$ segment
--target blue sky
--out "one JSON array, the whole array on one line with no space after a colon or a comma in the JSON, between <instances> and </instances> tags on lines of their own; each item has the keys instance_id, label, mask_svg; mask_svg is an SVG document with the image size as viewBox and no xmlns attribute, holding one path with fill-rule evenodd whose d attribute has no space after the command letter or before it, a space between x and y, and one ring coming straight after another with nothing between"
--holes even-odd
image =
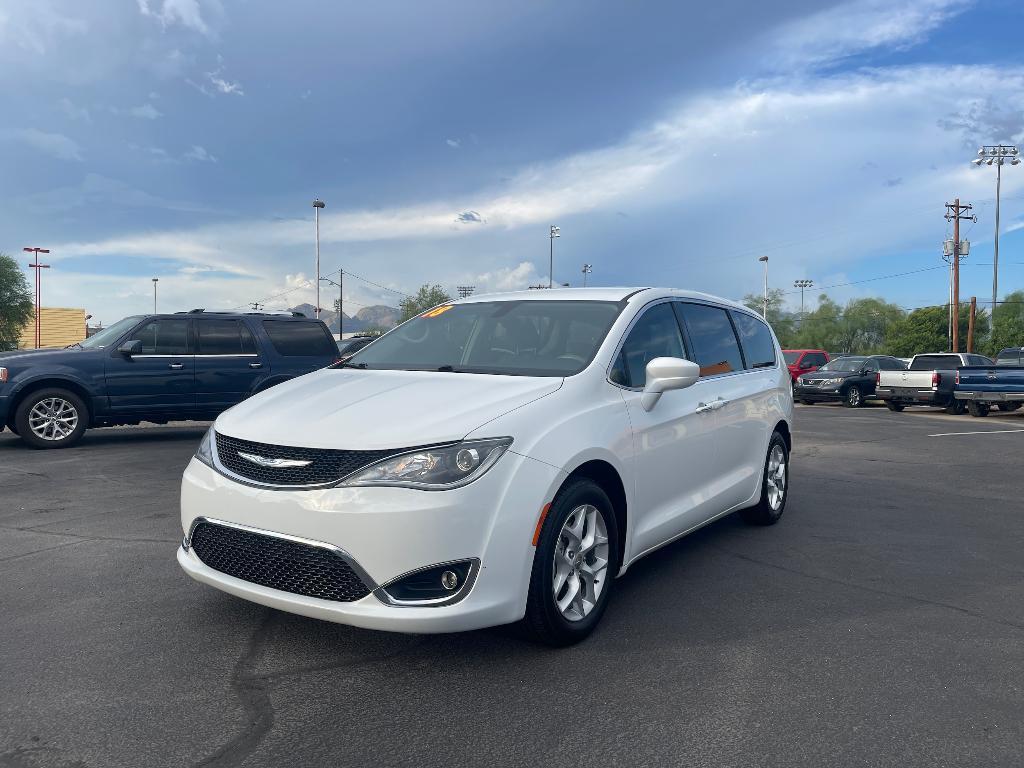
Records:
<instances>
[{"instance_id":1,"label":"blue sky","mask_svg":"<svg viewBox=\"0 0 1024 768\"><path fill-rule=\"evenodd\" d=\"M1024 141L1024 60L1014 40L1024 9L1009 0L870 0L757 3L480 2L268 3L219 0L112 0L77 2L0 0L0 78L6 108L0 135L0 250L14 254L27 244L52 248L43 291L45 305L82 306L105 323L152 307L151 277L160 277L161 309L232 308L260 298L273 309L312 299L314 195L328 202L321 223L323 273L343 268L394 290L409 291L427 281L501 291L547 280L548 225L559 224L555 279L579 284L581 263L593 263L592 285L677 285L736 298L760 288L759 254L769 255L770 283L791 290L793 279L812 278L837 298L879 294L908 308L943 302L948 288L938 249L946 233L943 203L957 196L974 204L980 221L964 228L972 242L961 293L987 298L991 289L994 170L968 164L979 143ZM1024 165L1004 170L1000 284L1005 291L1024 287ZM353 278L346 281L346 309L397 301L399 295ZM906 271L902 278L856 282Z\"/></svg>"}]
</instances>

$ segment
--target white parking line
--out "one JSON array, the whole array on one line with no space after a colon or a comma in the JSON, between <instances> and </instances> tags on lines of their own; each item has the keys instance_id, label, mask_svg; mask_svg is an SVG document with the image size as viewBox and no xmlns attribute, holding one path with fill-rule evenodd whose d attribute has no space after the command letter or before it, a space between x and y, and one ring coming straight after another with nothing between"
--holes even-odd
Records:
<instances>
[{"instance_id":1,"label":"white parking line","mask_svg":"<svg viewBox=\"0 0 1024 768\"><path fill-rule=\"evenodd\" d=\"M988 430L978 431L956 432L931 434L927 436L931 437L940 437L945 436L968 435L991 434L1021 433L1019 432L1024 432L1024 429L1014 429L1010 430Z\"/></svg>"}]
</instances>

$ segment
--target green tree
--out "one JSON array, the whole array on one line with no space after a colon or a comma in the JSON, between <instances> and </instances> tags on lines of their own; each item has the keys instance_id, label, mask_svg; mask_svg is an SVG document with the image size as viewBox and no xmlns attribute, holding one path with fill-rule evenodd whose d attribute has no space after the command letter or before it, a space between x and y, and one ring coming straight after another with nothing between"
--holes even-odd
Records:
<instances>
[{"instance_id":1,"label":"green tree","mask_svg":"<svg viewBox=\"0 0 1024 768\"><path fill-rule=\"evenodd\" d=\"M796 329L796 319L793 314L785 310L785 292L781 289L770 289L768 295L768 303L767 320L775 332L783 348L789 348L792 344ZM759 315L764 312L764 296L757 294L747 294L742 301L744 305Z\"/></svg>"},{"instance_id":2,"label":"green tree","mask_svg":"<svg viewBox=\"0 0 1024 768\"><path fill-rule=\"evenodd\" d=\"M820 294L818 298L818 305L814 310L805 313L804 317L800 320L792 348L811 349L820 349L828 351L846 351L841 347L840 336L840 322L842 315L842 309L838 304L825 294Z\"/></svg>"},{"instance_id":3,"label":"green tree","mask_svg":"<svg viewBox=\"0 0 1024 768\"><path fill-rule=\"evenodd\" d=\"M1006 295L1000 304L996 307L992 324L992 333L984 347L985 351L991 356L995 355L1002 349L1015 346L1024 346L1024 291L1017 291Z\"/></svg>"},{"instance_id":4,"label":"green tree","mask_svg":"<svg viewBox=\"0 0 1024 768\"><path fill-rule=\"evenodd\" d=\"M33 301L24 275L14 258L0 252L0 350L15 349L19 343L22 331L33 317Z\"/></svg>"},{"instance_id":5,"label":"green tree","mask_svg":"<svg viewBox=\"0 0 1024 768\"><path fill-rule=\"evenodd\" d=\"M452 300L449 294L439 285L423 284L415 296L404 298L400 303L401 323L435 306Z\"/></svg>"},{"instance_id":6,"label":"green tree","mask_svg":"<svg viewBox=\"0 0 1024 768\"><path fill-rule=\"evenodd\" d=\"M884 347L886 353L900 357L909 357L917 354L949 350L948 327L948 308L945 304L914 310L900 320L889 327ZM969 303L961 303L958 324L960 343L960 351L966 351L969 320ZM989 320L988 315L983 309L976 312L975 339L983 338L988 334ZM976 348L981 348L981 344L976 344Z\"/></svg>"},{"instance_id":7,"label":"green tree","mask_svg":"<svg viewBox=\"0 0 1024 768\"><path fill-rule=\"evenodd\" d=\"M837 348L855 354L871 354L880 352L884 348L888 327L902 319L904 313L900 307L877 298L862 298L849 301L843 311L838 324L839 335Z\"/></svg>"}]
</instances>

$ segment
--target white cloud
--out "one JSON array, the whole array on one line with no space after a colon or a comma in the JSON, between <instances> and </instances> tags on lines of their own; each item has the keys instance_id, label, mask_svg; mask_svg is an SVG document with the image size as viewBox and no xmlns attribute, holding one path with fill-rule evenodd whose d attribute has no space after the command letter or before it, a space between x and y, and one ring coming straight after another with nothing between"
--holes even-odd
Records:
<instances>
[{"instance_id":1,"label":"white cloud","mask_svg":"<svg viewBox=\"0 0 1024 768\"><path fill-rule=\"evenodd\" d=\"M461 144L460 140L448 138L445 143L450 147L456 149L460 148Z\"/></svg>"},{"instance_id":2,"label":"white cloud","mask_svg":"<svg viewBox=\"0 0 1024 768\"><path fill-rule=\"evenodd\" d=\"M145 103L145 104L128 109L126 113L132 116L143 119L154 120L164 115L150 103Z\"/></svg>"},{"instance_id":3,"label":"white cloud","mask_svg":"<svg viewBox=\"0 0 1024 768\"><path fill-rule=\"evenodd\" d=\"M203 17L198 0L157 0L153 2L149 0L136 0L141 15L157 19L164 28L177 24L207 36L211 35L211 30Z\"/></svg>"},{"instance_id":4,"label":"white cloud","mask_svg":"<svg viewBox=\"0 0 1024 768\"><path fill-rule=\"evenodd\" d=\"M63 160L84 161L79 145L72 139L62 134L42 131L34 128L14 132L9 136L26 144L37 150L52 157Z\"/></svg>"},{"instance_id":5,"label":"white cloud","mask_svg":"<svg viewBox=\"0 0 1024 768\"><path fill-rule=\"evenodd\" d=\"M73 120L89 123L92 121L90 113L88 109L84 107L80 107L76 105L69 99L65 97L59 100L58 105L62 112L68 117Z\"/></svg>"},{"instance_id":6,"label":"white cloud","mask_svg":"<svg viewBox=\"0 0 1024 768\"><path fill-rule=\"evenodd\" d=\"M85 36L89 30L89 24L83 19L67 15L55 9L51 0L35 0L34 2L20 4L12 3L4 8L0 8L0 46L18 48L29 51L36 55L44 55L59 47L68 38Z\"/></svg>"},{"instance_id":7,"label":"white cloud","mask_svg":"<svg viewBox=\"0 0 1024 768\"><path fill-rule=\"evenodd\" d=\"M207 96L213 97L218 94L244 96L244 90L239 82L229 80L224 77L222 59L218 56L218 66L215 70L204 73L204 82L197 82L186 78L186 82Z\"/></svg>"},{"instance_id":8,"label":"white cloud","mask_svg":"<svg viewBox=\"0 0 1024 768\"><path fill-rule=\"evenodd\" d=\"M216 157L212 155L203 147L199 145L192 145L190 149L183 154L183 159L201 162L210 162L214 163L218 162Z\"/></svg>"}]
</instances>

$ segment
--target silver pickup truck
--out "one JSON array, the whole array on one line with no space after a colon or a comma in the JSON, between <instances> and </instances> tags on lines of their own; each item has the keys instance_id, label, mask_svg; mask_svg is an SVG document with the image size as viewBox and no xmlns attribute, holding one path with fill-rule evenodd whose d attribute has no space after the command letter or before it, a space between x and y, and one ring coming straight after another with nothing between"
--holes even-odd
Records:
<instances>
[{"instance_id":1,"label":"silver pickup truck","mask_svg":"<svg viewBox=\"0 0 1024 768\"><path fill-rule=\"evenodd\" d=\"M966 410L965 401L955 399L954 392L957 368L968 366L988 366L993 364L989 358L972 353L931 353L917 355L912 358L909 368L903 371L880 371L877 378L876 397L884 402L891 411L902 411L907 405L919 405L945 408L949 413L961 414Z\"/></svg>"}]
</instances>

